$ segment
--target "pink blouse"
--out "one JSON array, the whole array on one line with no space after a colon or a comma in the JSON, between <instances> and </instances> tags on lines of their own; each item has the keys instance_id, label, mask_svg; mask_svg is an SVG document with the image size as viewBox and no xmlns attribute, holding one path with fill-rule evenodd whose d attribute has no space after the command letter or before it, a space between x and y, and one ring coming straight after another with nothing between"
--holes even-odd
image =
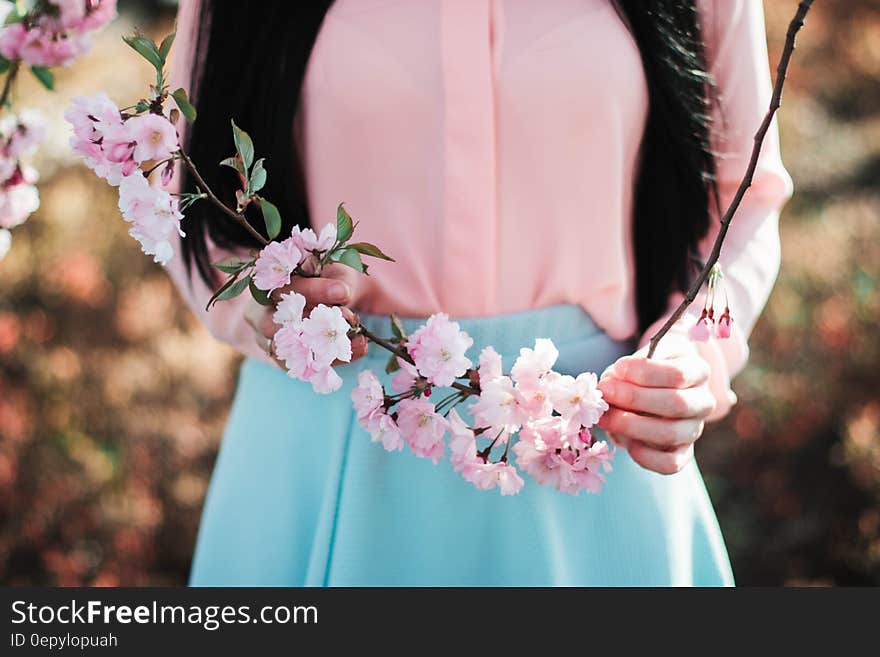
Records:
<instances>
[{"instance_id":1,"label":"pink blouse","mask_svg":"<svg viewBox=\"0 0 880 657\"><path fill-rule=\"evenodd\" d=\"M419 317L442 311L458 317L491 315L569 302L580 304L609 335L622 340L637 332L631 231L633 192L648 97L637 46L608 0L337 0L326 15L307 68L297 123L299 152L305 164L309 205L316 229L335 219L335 208L341 200L359 222L359 238L379 245L398 262L374 264L360 289L359 310ZM775 125L768 135L754 181L732 225L722 256L735 328L733 339L700 346L711 366L720 415L730 406L729 378L744 366L748 352L746 338L769 294L779 266L778 210L791 193L791 181L781 162ZM761 0L699 0L709 63L717 84L720 108L714 137L723 207L727 205L745 170L755 132L769 103L771 88ZM190 285L179 257L168 265L169 272L214 335L249 355L264 358L243 318L244 299L222 302L206 314L203 307L210 293L196 276ZM185 62L197 0L183 3L179 20L178 62ZM707 253L715 234L713 229L703 245Z\"/></svg>"}]
</instances>

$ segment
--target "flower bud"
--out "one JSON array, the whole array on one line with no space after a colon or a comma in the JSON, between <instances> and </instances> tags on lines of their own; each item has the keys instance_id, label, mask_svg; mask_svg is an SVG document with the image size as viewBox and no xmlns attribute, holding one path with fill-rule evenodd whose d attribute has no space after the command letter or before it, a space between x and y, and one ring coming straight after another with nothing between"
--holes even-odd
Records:
<instances>
[{"instance_id":1,"label":"flower bud","mask_svg":"<svg viewBox=\"0 0 880 657\"><path fill-rule=\"evenodd\" d=\"M163 168L161 174L161 184L165 186L169 185L173 177L174 173L174 161L170 160Z\"/></svg>"},{"instance_id":2,"label":"flower bud","mask_svg":"<svg viewBox=\"0 0 880 657\"><path fill-rule=\"evenodd\" d=\"M688 334L691 340L698 342L707 342L714 333L714 324L712 320L708 315L707 311L704 309L699 319L695 325L691 327Z\"/></svg>"},{"instance_id":3,"label":"flower bud","mask_svg":"<svg viewBox=\"0 0 880 657\"><path fill-rule=\"evenodd\" d=\"M715 325L715 337L722 339L726 339L730 337L732 328L732 323L733 321L730 315L728 307L724 312Z\"/></svg>"}]
</instances>

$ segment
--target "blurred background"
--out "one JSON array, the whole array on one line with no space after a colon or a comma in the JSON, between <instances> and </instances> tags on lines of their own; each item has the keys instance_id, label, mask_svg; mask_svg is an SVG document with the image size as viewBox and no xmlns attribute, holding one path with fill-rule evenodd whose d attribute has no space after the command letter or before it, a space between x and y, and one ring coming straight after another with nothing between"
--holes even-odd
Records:
<instances>
[{"instance_id":1,"label":"blurred background","mask_svg":"<svg viewBox=\"0 0 880 657\"><path fill-rule=\"evenodd\" d=\"M213 340L188 312L162 270L141 254L119 217L114 191L75 162L61 115L71 96L105 90L118 102L142 96L151 70L119 40L136 26L155 38L170 30L175 9L169 4L121 2L121 18L99 36L91 53L57 75L57 92L51 95L26 78L16 102L41 109L52 121L49 142L39 151L41 209L15 232L13 247L0 269L0 585L160 585L185 583L203 499L235 383L238 356ZM719 515L739 585L880 585L880 336L880 0L816 0L791 67L780 117L785 161L796 183L796 195L782 214L783 264L779 282L753 337L751 364L734 385L741 400L730 417L698 442L698 458ZM771 55L775 65L796 0L765 0Z\"/></svg>"}]
</instances>

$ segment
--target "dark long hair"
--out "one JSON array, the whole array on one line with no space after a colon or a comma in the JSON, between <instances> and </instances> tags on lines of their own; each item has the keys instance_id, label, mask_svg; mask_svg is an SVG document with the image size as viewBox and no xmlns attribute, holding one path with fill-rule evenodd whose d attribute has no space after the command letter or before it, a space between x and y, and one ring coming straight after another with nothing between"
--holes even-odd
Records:
<instances>
[{"instance_id":1,"label":"dark long hair","mask_svg":"<svg viewBox=\"0 0 880 657\"><path fill-rule=\"evenodd\" d=\"M710 105L711 91L695 0L614 0L615 6L639 47L649 94L649 112L643 138L635 196L633 229L638 320L642 330L664 312L670 291L686 288L693 270L697 243L707 232L714 189L715 164L710 145ZM283 220L282 235L288 234L294 225L310 226L303 171L293 152L294 119L309 55L331 0L292 2L288 0L262 0L243 9L241 3L224 0L201 0L191 86L199 115L188 136L188 149L195 162L217 163L229 154L229 116L251 134L270 172L264 195L279 206ZM205 203L189 211L183 251L188 268L194 266L208 284L216 282L206 249L206 234L221 248L259 246L243 229L219 217ZM207 166L200 171L214 190L230 189L235 174L226 168ZM259 230L262 224L256 217L252 223ZM192 186L192 181L184 179L185 188Z\"/></svg>"}]
</instances>

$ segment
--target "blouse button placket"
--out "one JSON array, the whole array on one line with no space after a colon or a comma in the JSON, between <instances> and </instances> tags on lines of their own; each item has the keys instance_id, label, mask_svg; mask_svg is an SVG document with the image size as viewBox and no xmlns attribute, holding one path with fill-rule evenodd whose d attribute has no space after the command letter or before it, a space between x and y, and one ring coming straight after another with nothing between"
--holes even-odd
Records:
<instances>
[{"instance_id":1,"label":"blouse button placket","mask_svg":"<svg viewBox=\"0 0 880 657\"><path fill-rule=\"evenodd\" d=\"M479 294L468 294L469 299L480 299L480 308L469 305L467 314L489 314L495 311L498 263L496 231L495 59L493 51L493 29L501 29L493 24L493 15L498 9L493 0L441 0L441 43L444 92L444 217L441 242L442 278L441 301L450 314L461 314L455 296L456 290L477 290Z\"/></svg>"}]
</instances>

